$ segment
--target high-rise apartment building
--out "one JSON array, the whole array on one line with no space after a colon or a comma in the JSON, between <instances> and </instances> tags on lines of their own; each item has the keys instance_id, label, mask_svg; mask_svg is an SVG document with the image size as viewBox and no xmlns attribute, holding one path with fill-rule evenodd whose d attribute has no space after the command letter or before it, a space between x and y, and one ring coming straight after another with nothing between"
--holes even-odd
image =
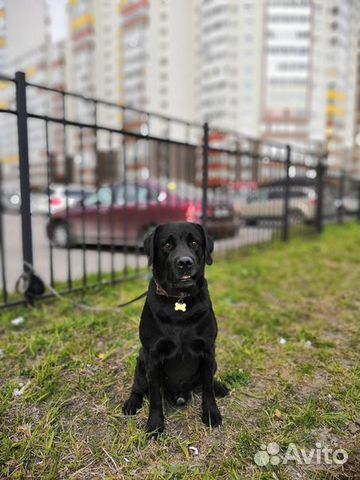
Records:
<instances>
[{"instance_id":1,"label":"high-rise apartment building","mask_svg":"<svg viewBox=\"0 0 360 480\"><path fill-rule=\"evenodd\" d=\"M212 144L223 145L230 139L219 130L229 129L251 137L305 145L315 148L328 148L330 166L351 168L351 154L357 127L355 109L356 63L356 43L359 37L360 10L358 0L193 0L68 0L67 9L69 35L65 42L54 46L49 40L46 0L33 0L32 7L34 19L30 28L25 9L21 9L21 0L0 0L0 64L6 60L6 66L26 70L28 78L32 81L56 86L114 103L200 123L208 120L212 128ZM80 129L69 129L65 143L60 127L51 131L51 144L59 145L53 149L60 153L60 145L66 143L69 157L74 158L75 167L84 168L88 181L92 181L93 171L102 153L111 149L120 152L122 147L120 135L114 135L110 147L108 136L100 134L96 140L91 129L81 129L83 156L79 157ZM122 127L160 135L182 136L180 125L171 124L171 133L167 120L155 120L135 111L98 106L96 118L98 124L118 128ZM66 115L89 124L95 120L94 101L66 100ZM210 180L215 185L226 179L230 161L220 156L211 158ZM29 104L41 109L45 97L29 92ZM135 151L139 158L146 158L147 153L141 154L141 142L132 150L127 136L129 163ZM49 111L62 115L61 97L55 97ZM0 102L7 101L4 85L0 85ZM166 162L169 151L155 153Z\"/></svg>"},{"instance_id":2,"label":"high-rise apartment building","mask_svg":"<svg viewBox=\"0 0 360 480\"><path fill-rule=\"evenodd\" d=\"M67 55L67 86L69 90L88 96L95 97L118 103L120 98L119 65L120 61L119 50L119 27L120 17L118 0L71 0L67 5L69 26L69 43ZM84 111L88 113L86 106ZM106 120L112 120L108 116Z\"/></svg>"},{"instance_id":3,"label":"high-rise apartment building","mask_svg":"<svg viewBox=\"0 0 360 480\"><path fill-rule=\"evenodd\" d=\"M355 173L357 177L360 177L360 33L359 35L357 50L356 73L356 86L355 105L354 128L354 147L353 152L352 165L351 170Z\"/></svg>"},{"instance_id":4,"label":"high-rise apartment building","mask_svg":"<svg viewBox=\"0 0 360 480\"><path fill-rule=\"evenodd\" d=\"M196 2L192 0L185 2L158 0L142 0L126 1L121 2L121 83L123 87L121 100L125 105L145 111L156 112L164 116L174 117L190 121L195 118L195 76L196 47L195 26ZM152 172L162 175L168 175L177 168L177 175L194 179L194 157L186 169L180 166L182 154L161 143L146 144L132 141L130 137L126 137L127 158L130 171L140 171L146 175ZM174 122L170 124L164 119L149 117L136 111L126 110L124 120L125 129L163 136L169 135L173 138L186 139L186 132L183 126Z\"/></svg>"},{"instance_id":5,"label":"high-rise apartment building","mask_svg":"<svg viewBox=\"0 0 360 480\"><path fill-rule=\"evenodd\" d=\"M122 100L124 104L144 110L153 111L191 121L195 116L194 99L194 90L195 86L194 77L196 53L195 22L196 1L192 0L185 2L170 2L163 0L142 0L128 1L124 0L121 4L121 45L122 57L121 66ZM127 124L142 121L137 114L132 118L130 113Z\"/></svg>"},{"instance_id":6,"label":"high-rise apartment building","mask_svg":"<svg viewBox=\"0 0 360 480\"><path fill-rule=\"evenodd\" d=\"M33 50L26 51L6 64L6 72L12 75L18 70L24 70L28 82L41 85L52 85L56 88L65 89L65 52L64 41L53 45L43 45ZM44 122L29 118L28 123L29 151L29 159L33 178L41 179L44 184L46 178L46 153L45 130ZM0 133L0 154L2 163L16 176L18 167L18 152L16 118L9 115L1 114L0 119L1 124ZM28 111L42 115L47 115L59 117L62 115L62 102L61 95L46 93L35 87L27 87L27 107ZM50 154L57 156L62 152L63 142L63 128L58 124L50 124L48 133L49 137ZM0 82L0 95L4 106L15 108L15 91L14 84L10 82Z\"/></svg>"},{"instance_id":7,"label":"high-rise apartment building","mask_svg":"<svg viewBox=\"0 0 360 480\"><path fill-rule=\"evenodd\" d=\"M355 105L356 63L356 47L359 35L360 9L358 0L333 0L325 1L315 0L314 5L314 22L312 30L311 87L311 105L309 131L309 141L323 145L329 150L329 166L336 168L348 168L353 144L353 136Z\"/></svg>"},{"instance_id":8,"label":"high-rise apartment building","mask_svg":"<svg viewBox=\"0 0 360 480\"><path fill-rule=\"evenodd\" d=\"M147 64L147 39L149 27L149 5L147 1L127 2L122 1L120 9L121 23L119 28L122 55L120 73L122 82L121 95L120 99L123 104L139 109L146 110L147 97L146 86ZM124 120L128 128L138 128L143 121L142 116L137 114L133 114L129 112Z\"/></svg>"},{"instance_id":9,"label":"high-rise apartment building","mask_svg":"<svg viewBox=\"0 0 360 480\"><path fill-rule=\"evenodd\" d=\"M311 59L312 47L311 43L312 31L312 22L314 17L313 6L310 2L298 1L270 0L265 2L264 11L263 49L262 54L263 60L262 87L259 93L261 100L261 138L304 143L308 141L311 106L311 73L312 68Z\"/></svg>"},{"instance_id":10,"label":"high-rise apartment building","mask_svg":"<svg viewBox=\"0 0 360 480\"><path fill-rule=\"evenodd\" d=\"M50 40L47 4L45 0L33 0L32 5L33 21L26 23L28 13L18 0L5 1L4 26L0 21L0 28L9 33L6 37L6 66L1 70L12 75L17 70L24 70L29 82L51 86L61 90L66 89L90 97L100 98L114 103L119 103L121 93L119 75L120 66L119 47L119 31L120 13L118 0L70 0L67 5L68 25L69 37L62 41L54 43ZM63 126L49 122L48 126L51 165L54 178L72 180L77 178L81 168L85 176L85 181L93 182L97 151L109 150L109 139L100 134L95 145L94 131L86 129L67 128L65 139ZM78 100L67 96L64 104L61 94L46 94L40 90L31 87L27 89L27 97L28 109L37 113L60 117L65 113L66 118L72 118L85 123L93 123L95 119L95 102ZM29 119L29 130L30 162L34 180L40 183L46 183L46 153L44 125L39 121ZM16 129L16 122L2 115L0 120L5 124L0 133L4 139L0 145L2 162L13 167L15 177L18 163ZM121 117L118 109L99 107L97 111L97 124L115 127L120 125ZM12 84L5 82L0 87L0 100L4 107L15 102L15 92ZM80 135L83 148L82 157L79 156L80 144Z\"/></svg>"},{"instance_id":11,"label":"high-rise apartment building","mask_svg":"<svg viewBox=\"0 0 360 480\"><path fill-rule=\"evenodd\" d=\"M7 61L11 63L12 59L17 58L27 51L33 51L49 42L49 26L48 9L46 0L31 0L31 11L28 5L27 9L23 0L4 0L6 23L6 47Z\"/></svg>"},{"instance_id":12,"label":"high-rise apartment building","mask_svg":"<svg viewBox=\"0 0 360 480\"><path fill-rule=\"evenodd\" d=\"M5 2L4 0L0 0L0 69L3 69L5 65L6 45L6 17Z\"/></svg>"},{"instance_id":13,"label":"high-rise apartment building","mask_svg":"<svg viewBox=\"0 0 360 480\"><path fill-rule=\"evenodd\" d=\"M196 86L195 119L201 122L208 121L212 128L210 139L213 146L226 146L230 136L218 130L225 129L240 132L245 135L259 136L261 78L262 70L262 46L263 10L261 2L246 1L238 2L230 0L220 1L204 1L198 0L195 20L197 36L197 50L194 79ZM235 172L232 162L236 159L211 151L209 162L209 184L215 186L224 185L229 179L229 171ZM250 159L243 159L244 167L243 178L246 178L246 169L250 164ZM200 181L201 171L197 179Z\"/></svg>"},{"instance_id":14,"label":"high-rise apartment building","mask_svg":"<svg viewBox=\"0 0 360 480\"><path fill-rule=\"evenodd\" d=\"M197 59L197 110L198 118L220 128L231 129L251 136L329 150L329 162L332 167L346 166L353 141L355 81L355 57L360 10L358 0L282 0L240 1L224 0L220 2L199 0L197 11L198 54Z\"/></svg>"},{"instance_id":15,"label":"high-rise apartment building","mask_svg":"<svg viewBox=\"0 0 360 480\"><path fill-rule=\"evenodd\" d=\"M120 55L119 28L120 16L118 0L70 0L67 6L69 29L66 60L67 80L67 89L85 96L105 100L119 105L121 95L120 86ZM67 152L70 158L74 158L74 176L77 177L77 172L81 167L85 182L93 182L96 162L103 157L101 152L110 150L110 140L107 136L99 134L96 140L92 129L74 130L68 133ZM91 124L96 120L98 124L110 127L119 127L121 120L120 109L98 106L95 113L95 102L82 100L68 99L66 105L66 115L85 123ZM79 157L80 142L82 146L82 158ZM119 142L115 137L113 147Z\"/></svg>"},{"instance_id":16,"label":"high-rise apartment building","mask_svg":"<svg viewBox=\"0 0 360 480\"><path fill-rule=\"evenodd\" d=\"M195 69L196 97L196 119L209 122L214 126L238 131L248 135L257 135L259 131L259 94L261 90L262 44L263 11L261 2L246 1L238 2L230 0L220 2L212 1L204 2L198 0L196 12L197 50Z\"/></svg>"},{"instance_id":17,"label":"high-rise apartment building","mask_svg":"<svg viewBox=\"0 0 360 480\"><path fill-rule=\"evenodd\" d=\"M15 71L22 70L26 72L28 81L48 85L48 46L49 42L47 8L45 0L33 0L32 5L33 20L29 22L28 12L20 0L5 0L0 18L3 31L3 57L2 72L9 75L14 75ZM0 118L1 125L0 130L0 160L3 165L4 172L13 178L17 178L18 160L18 152L16 118L10 115L2 114ZM31 171L35 178L44 177L46 170L46 150L42 124L33 120L29 120L29 156ZM46 95L41 95L37 89L29 88L27 94L27 101L28 109L37 113L44 113L48 107L49 99ZM5 107L15 107L15 92L14 85L9 82L0 82L0 102Z\"/></svg>"}]
</instances>

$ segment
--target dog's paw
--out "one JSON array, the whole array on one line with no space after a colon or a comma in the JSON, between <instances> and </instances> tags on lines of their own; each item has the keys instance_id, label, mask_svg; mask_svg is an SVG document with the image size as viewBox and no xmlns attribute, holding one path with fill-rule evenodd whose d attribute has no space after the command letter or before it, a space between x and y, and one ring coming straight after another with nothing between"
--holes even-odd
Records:
<instances>
[{"instance_id":1,"label":"dog's paw","mask_svg":"<svg viewBox=\"0 0 360 480\"><path fill-rule=\"evenodd\" d=\"M124 415L135 415L138 409L139 410L142 406L142 400L140 397L136 396L130 396L128 400L124 403L123 407L123 411Z\"/></svg>"},{"instance_id":2,"label":"dog's paw","mask_svg":"<svg viewBox=\"0 0 360 480\"><path fill-rule=\"evenodd\" d=\"M216 427L222 424L222 417L220 412L217 406L216 405L209 408L203 409L202 418L203 423L204 423L208 426L212 427Z\"/></svg>"},{"instance_id":3,"label":"dog's paw","mask_svg":"<svg viewBox=\"0 0 360 480\"><path fill-rule=\"evenodd\" d=\"M214 383L214 390L215 396L219 397L221 398L226 396L229 395L230 391L226 384L217 380L215 380Z\"/></svg>"},{"instance_id":4,"label":"dog's paw","mask_svg":"<svg viewBox=\"0 0 360 480\"><path fill-rule=\"evenodd\" d=\"M156 438L157 437L164 431L164 421L163 417L158 414L154 414L149 416L145 429L146 432L151 436Z\"/></svg>"}]
</instances>

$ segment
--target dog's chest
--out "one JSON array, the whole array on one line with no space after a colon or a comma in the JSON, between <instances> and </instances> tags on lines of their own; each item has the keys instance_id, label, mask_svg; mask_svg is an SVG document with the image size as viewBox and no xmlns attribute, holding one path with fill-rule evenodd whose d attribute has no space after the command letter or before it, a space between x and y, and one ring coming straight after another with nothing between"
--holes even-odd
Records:
<instances>
[{"instance_id":1,"label":"dog's chest","mask_svg":"<svg viewBox=\"0 0 360 480\"><path fill-rule=\"evenodd\" d=\"M160 321L161 323L166 324L170 323L185 329L192 328L192 326L199 323L209 312L208 306L203 304L199 305L194 305L194 300L191 301L186 299L175 299L172 301L161 305L156 312L156 316Z\"/></svg>"},{"instance_id":2,"label":"dog's chest","mask_svg":"<svg viewBox=\"0 0 360 480\"><path fill-rule=\"evenodd\" d=\"M174 391L185 391L191 388L191 384L198 378L199 374L200 358L196 357L195 358L189 357L176 356L174 358L166 360L163 365L165 382L168 389Z\"/></svg>"},{"instance_id":3,"label":"dog's chest","mask_svg":"<svg viewBox=\"0 0 360 480\"><path fill-rule=\"evenodd\" d=\"M201 348L198 348L199 340L200 338L190 332L186 333L182 331L172 336L172 340L174 345L174 349L169 356L163 359L163 365L165 376L167 383L173 384L173 387L178 386L183 386L192 381L198 374L201 356Z\"/></svg>"}]
</instances>

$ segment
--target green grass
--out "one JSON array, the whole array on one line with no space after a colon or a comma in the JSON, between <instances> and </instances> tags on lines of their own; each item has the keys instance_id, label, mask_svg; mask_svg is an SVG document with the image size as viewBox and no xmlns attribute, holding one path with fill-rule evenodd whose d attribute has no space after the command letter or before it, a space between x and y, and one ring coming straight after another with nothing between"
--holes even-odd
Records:
<instances>
[{"instance_id":1,"label":"green grass","mask_svg":"<svg viewBox=\"0 0 360 480\"><path fill-rule=\"evenodd\" d=\"M23 479L110 479L114 478L173 479L289 479L298 478L321 479L353 479L358 470L359 374L358 357L359 278L359 225L329 226L321 237L293 240L287 245L277 243L265 249L252 249L217 260L207 273L212 298L219 325L217 345L218 377L227 382L231 389L231 396L217 401L225 419L222 427L211 431L200 422L200 399L196 395L186 409L166 409L166 433L157 441L147 439L143 431L147 413L147 402L136 417L127 418L122 415L121 406L129 391L138 348L138 324L142 301L123 309L121 313L94 314L77 310L66 300L40 304L34 309L23 308L2 313L0 323L0 347L5 352L0 362L0 478ZM277 441L283 454L291 442L302 448L315 448L315 442L347 450L350 458L344 466L328 465L297 465L292 461L287 465L259 467L252 460L261 445ZM144 282L138 281L88 293L85 299L89 304L108 307L137 295L146 287ZM25 321L21 327L12 327L10 319L24 315ZM21 382L24 386L23 394L15 398L13 394ZM192 455L189 446L198 447L199 456Z\"/></svg>"}]
</instances>

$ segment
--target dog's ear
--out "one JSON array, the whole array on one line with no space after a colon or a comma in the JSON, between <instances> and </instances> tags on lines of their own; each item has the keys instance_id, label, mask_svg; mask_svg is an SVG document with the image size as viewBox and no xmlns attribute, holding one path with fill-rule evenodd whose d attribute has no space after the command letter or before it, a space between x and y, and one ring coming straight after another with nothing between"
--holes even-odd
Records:
<instances>
[{"instance_id":1,"label":"dog's ear","mask_svg":"<svg viewBox=\"0 0 360 480\"><path fill-rule=\"evenodd\" d=\"M205 260L207 265L211 265L213 262L211 254L213 252L214 246L214 242L212 237L208 235L207 231L205 230L201 224L196 224L197 228L201 230L203 237L204 241L205 255Z\"/></svg>"},{"instance_id":2,"label":"dog's ear","mask_svg":"<svg viewBox=\"0 0 360 480\"><path fill-rule=\"evenodd\" d=\"M150 267L153 263L154 259L154 246L155 238L158 227L155 227L152 231L147 234L144 239L144 251L145 253L148 257L148 264Z\"/></svg>"}]
</instances>

